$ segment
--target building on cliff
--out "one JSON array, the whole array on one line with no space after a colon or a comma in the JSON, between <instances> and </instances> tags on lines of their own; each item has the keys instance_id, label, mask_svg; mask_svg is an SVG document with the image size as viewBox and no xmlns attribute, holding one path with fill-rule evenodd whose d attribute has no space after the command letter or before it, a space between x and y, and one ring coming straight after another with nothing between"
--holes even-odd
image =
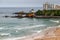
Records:
<instances>
[{"instance_id":1,"label":"building on cliff","mask_svg":"<svg viewBox=\"0 0 60 40\"><path fill-rule=\"evenodd\" d=\"M58 10L60 10L60 6L59 5L55 5L55 9Z\"/></svg>"},{"instance_id":2,"label":"building on cliff","mask_svg":"<svg viewBox=\"0 0 60 40\"><path fill-rule=\"evenodd\" d=\"M43 4L43 10L50 10L54 9L54 4L50 4L47 2Z\"/></svg>"},{"instance_id":3,"label":"building on cliff","mask_svg":"<svg viewBox=\"0 0 60 40\"><path fill-rule=\"evenodd\" d=\"M47 2L43 4L43 10L60 10L60 6L58 5L51 4Z\"/></svg>"}]
</instances>

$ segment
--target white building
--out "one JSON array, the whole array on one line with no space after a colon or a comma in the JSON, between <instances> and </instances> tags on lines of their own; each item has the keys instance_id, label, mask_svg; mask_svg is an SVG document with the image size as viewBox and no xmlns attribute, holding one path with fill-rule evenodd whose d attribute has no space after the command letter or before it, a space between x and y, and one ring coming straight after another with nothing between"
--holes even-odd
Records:
<instances>
[{"instance_id":1,"label":"white building","mask_svg":"<svg viewBox=\"0 0 60 40\"><path fill-rule=\"evenodd\" d=\"M43 10L53 10L54 8L54 4L49 4L47 1L44 5L43 3Z\"/></svg>"},{"instance_id":2,"label":"white building","mask_svg":"<svg viewBox=\"0 0 60 40\"><path fill-rule=\"evenodd\" d=\"M55 5L55 10L60 10L60 5Z\"/></svg>"}]
</instances>

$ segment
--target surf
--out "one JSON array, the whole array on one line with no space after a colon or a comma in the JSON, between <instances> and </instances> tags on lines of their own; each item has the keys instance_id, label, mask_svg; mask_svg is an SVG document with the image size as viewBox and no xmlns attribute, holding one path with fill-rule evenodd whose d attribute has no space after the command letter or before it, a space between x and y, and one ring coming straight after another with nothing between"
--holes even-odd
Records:
<instances>
[{"instance_id":1,"label":"surf","mask_svg":"<svg viewBox=\"0 0 60 40\"><path fill-rule=\"evenodd\" d=\"M59 23L59 20L49 20L52 22Z\"/></svg>"}]
</instances>

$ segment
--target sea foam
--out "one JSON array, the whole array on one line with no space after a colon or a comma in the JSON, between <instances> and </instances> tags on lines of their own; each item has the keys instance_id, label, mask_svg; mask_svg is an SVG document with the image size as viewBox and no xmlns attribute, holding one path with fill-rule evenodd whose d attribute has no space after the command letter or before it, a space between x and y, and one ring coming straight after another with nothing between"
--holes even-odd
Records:
<instances>
[{"instance_id":1,"label":"sea foam","mask_svg":"<svg viewBox=\"0 0 60 40\"><path fill-rule=\"evenodd\" d=\"M59 20L49 20L53 22L59 23Z\"/></svg>"},{"instance_id":2,"label":"sea foam","mask_svg":"<svg viewBox=\"0 0 60 40\"><path fill-rule=\"evenodd\" d=\"M45 25L32 25L34 26L30 26L24 27L26 26L22 27L17 27L17 26L14 28L12 28L18 30L27 29L36 28L36 27L47 26Z\"/></svg>"},{"instance_id":3,"label":"sea foam","mask_svg":"<svg viewBox=\"0 0 60 40\"><path fill-rule=\"evenodd\" d=\"M40 38L44 37L46 32L50 32L48 33L52 32L54 31L51 31L56 29L56 27L48 27L45 29L40 31L36 31L38 32L31 35L20 37L10 38L2 39L5 40L33 40L33 38ZM51 33L51 34L52 34L53 33Z\"/></svg>"},{"instance_id":4,"label":"sea foam","mask_svg":"<svg viewBox=\"0 0 60 40\"><path fill-rule=\"evenodd\" d=\"M10 35L10 33L0 33L1 36Z\"/></svg>"}]
</instances>

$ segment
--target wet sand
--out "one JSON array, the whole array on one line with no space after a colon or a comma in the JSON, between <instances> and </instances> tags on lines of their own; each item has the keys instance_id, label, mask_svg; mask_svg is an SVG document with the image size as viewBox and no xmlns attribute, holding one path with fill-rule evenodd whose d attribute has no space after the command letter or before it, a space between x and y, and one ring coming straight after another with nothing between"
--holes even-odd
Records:
<instances>
[{"instance_id":1,"label":"wet sand","mask_svg":"<svg viewBox=\"0 0 60 40\"><path fill-rule=\"evenodd\" d=\"M60 27L58 27L54 28L52 30L52 28L46 31L46 32L42 38L36 38L33 40L60 40Z\"/></svg>"},{"instance_id":2,"label":"wet sand","mask_svg":"<svg viewBox=\"0 0 60 40\"><path fill-rule=\"evenodd\" d=\"M36 34L34 34L30 36L26 36L25 38L19 39L17 40L60 40L60 26L58 27L51 27L44 30Z\"/></svg>"}]
</instances>

